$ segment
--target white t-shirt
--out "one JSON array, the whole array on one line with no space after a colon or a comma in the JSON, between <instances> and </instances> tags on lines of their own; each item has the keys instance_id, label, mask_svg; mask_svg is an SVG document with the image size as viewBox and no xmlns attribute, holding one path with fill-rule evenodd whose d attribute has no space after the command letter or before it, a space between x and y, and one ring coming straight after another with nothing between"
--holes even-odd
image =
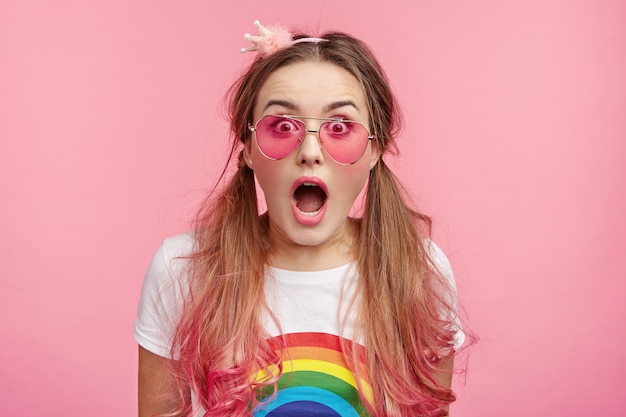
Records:
<instances>
[{"instance_id":1,"label":"white t-shirt","mask_svg":"<svg viewBox=\"0 0 626 417\"><path fill-rule=\"evenodd\" d=\"M287 343L282 375L276 399L253 411L255 417L314 415L330 415L351 416L366 415L365 408L358 396L356 380L346 366L341 347L341 336L358 351L364 353L363 340L353 340L354 324L349 306L354 294L358 277L355 262L328 270L304 272L267 267L265 286L266 297L273 314L279 322L282 332L268 314L261 319L267 331L273 337L279 336ZM185 261L177 258L191 253L193 246L193 239L190 234L182 234L165 240L154 256L144 280L134 332L137 342L147 350L164 357L170 357L171 338L179 317L186 288L179 280L185 266ZM450 265L445 255L434 243L429 241L430 254L437 267L449 280L454 288L454 280ZM366 400L372 401L370 381L361 380L361 388ZM455 338L455 349L461 346L465 336L459 329Z\"/></svg>"}]
</instances>

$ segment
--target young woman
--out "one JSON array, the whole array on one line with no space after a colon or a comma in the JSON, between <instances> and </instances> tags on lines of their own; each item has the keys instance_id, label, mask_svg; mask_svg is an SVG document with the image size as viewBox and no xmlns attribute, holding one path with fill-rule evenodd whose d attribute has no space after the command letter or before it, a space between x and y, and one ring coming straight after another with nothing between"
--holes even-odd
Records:
<instances>
[{"instance_id":1,"label":"young woman","mask_svg":"<svg viewBox=\"0 0 626 417\"><path fill-rule=\"evenodd\" d=\"M383 159L394 148L399 119L396 103L380 65L364 43L344 33L328 33L320 38L293 36L281 27L264 28L257 23L259 36L246 35L258 57L231 90L230 112L233 141L231 160L238 156L238 166L226 186L204 204L192 232L165 240L146 274L135 329L139 350L139 415L262 416L415 416L447 415L447 405L456 399L450 388L454 354L465 340L457 319L454 284L448 260L429 238L430 219L408 207L395 178ZM365 186L365 201L361 216L350 217L355 200ZM267 210L259 216L255 185L255 177L265 197Z\"/></svg>"}]
</instances>

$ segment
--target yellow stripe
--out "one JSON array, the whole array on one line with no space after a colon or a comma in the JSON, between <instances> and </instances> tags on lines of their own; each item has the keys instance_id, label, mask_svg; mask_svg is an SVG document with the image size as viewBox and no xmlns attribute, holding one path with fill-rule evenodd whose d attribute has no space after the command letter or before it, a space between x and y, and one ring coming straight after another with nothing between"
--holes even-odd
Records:
<instances>
[{"instance_id":1,"label":"yellow stripe","mask_svg":"<svg viewBox=\"0 0 626 417\"><path fill-rule=\"evenodd\" d=\"M296 359L283 361L283 373L285 374L290 372L305 371L321 372L339 378L352 386L356 389L358 389L355 378L351 371L344 367L329 362L312 359ZM366 399L372 404L373 399L373 393L371 385L361 377L361 383L362 391ZM258 382L263 382L270 378L265 370L259 370L252 380ZM278 370L276 366L272 365L269 369L272 375L276 375Z\"/></svg>"}]
</instances>

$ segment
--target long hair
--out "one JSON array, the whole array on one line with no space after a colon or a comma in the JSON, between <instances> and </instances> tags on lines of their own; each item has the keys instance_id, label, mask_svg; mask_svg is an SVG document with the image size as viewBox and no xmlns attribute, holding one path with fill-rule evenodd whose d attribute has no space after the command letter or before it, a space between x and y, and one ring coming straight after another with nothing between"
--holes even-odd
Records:
<instances>
[{"instance_id":1,"label":"long hair","mask_svg":"<svg viewBox=\"0 0 626 417\"><path fill-rule=\"evenodd\" d=\"M278 374L262 382L250 380L251 370L280 366L280 359L270 346L260 318L266 309L264 290L264 270L270 248L266 240L268 224L267 214L259 216L253 171L243 162L241 149L250 136L248 128L258 93L264 82L275 69L297 62L328 62L345 69L355 77L365 91L370 119L370 129L383 156L396 150L395 139L401 120L397 105L383 70L368 47L362 42L344 33L332 32L321 36L327 41L297 43L265 57L258 57L231 88L229 96L229 114L233 140L229 161L237 160L236 171L218 193L209 197L197 215L194 226L195 249L188 259L186 274L190 289L172 344L173 372L179 384L181 399L187 398L189 390L197 397L197 403L212 416L245 416L257 404L255 389L276 384ZM410 208L404 192L382 157L370 173L363 216L358 221L358 247L355 251L359 277L355 305L360 335L365 342L367 370L359 370L354 352L346 351L346 361L359 380L359 372L367 372L371 377L375 401L369 411L375 416L405 416L428 415L429 411L456 400L453 392L436 381L439 360L451 355L455 323L453 292L446 280L438 271L425 246L425 239L430 233L430 219ZM190 415L192 406L189 401L180 402L185 405L171 415ZM228 164L219 180L228 175Z\"/></svg>"}]
</instances>

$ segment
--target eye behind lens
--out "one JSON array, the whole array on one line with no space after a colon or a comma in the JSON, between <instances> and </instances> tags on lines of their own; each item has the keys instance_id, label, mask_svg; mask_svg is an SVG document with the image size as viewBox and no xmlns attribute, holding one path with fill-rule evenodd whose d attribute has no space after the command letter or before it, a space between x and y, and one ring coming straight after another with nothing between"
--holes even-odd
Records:
<instances>
[{"instance_id":1,"label":"eye behind lens","mask_svg":"<svg viewBox=\"0 0 626 417\"><path fill-rule=\"evenodd\" d=\"M266 116L260 120L259 123L267 133L272 135L275 134L284 137L284 135L299 135L304 129L304 123L295 119L282 116Z\"/></svg>"}]
</instances>

